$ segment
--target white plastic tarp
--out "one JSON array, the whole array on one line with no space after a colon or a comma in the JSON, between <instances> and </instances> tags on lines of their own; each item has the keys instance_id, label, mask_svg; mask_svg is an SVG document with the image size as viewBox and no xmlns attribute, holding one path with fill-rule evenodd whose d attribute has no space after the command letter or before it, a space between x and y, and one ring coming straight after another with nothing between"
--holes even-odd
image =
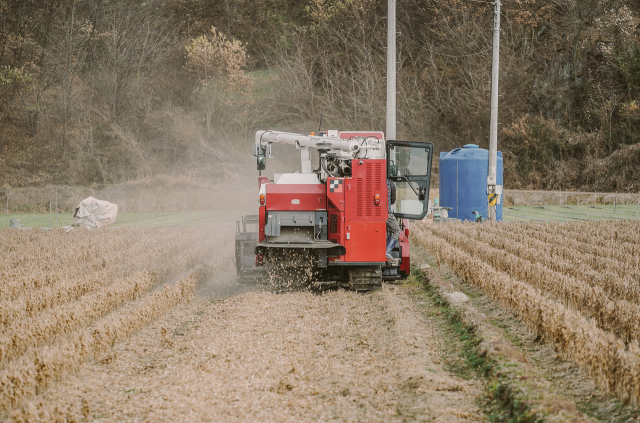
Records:
<instances>
[{"instance_id":1,"label":"white plastic tarp","mask_svg":"<svg viewBox=\"0 0 640 423\"><path fill-rule=\"evenodd\" d=\"M116 221L118 210L118 206L110 202L96 199L92 197L89 197L81 201L74 214L74 226L78 226L85 227L89 229L101 228L110 225Z\"/></svg>"}]
</instances>

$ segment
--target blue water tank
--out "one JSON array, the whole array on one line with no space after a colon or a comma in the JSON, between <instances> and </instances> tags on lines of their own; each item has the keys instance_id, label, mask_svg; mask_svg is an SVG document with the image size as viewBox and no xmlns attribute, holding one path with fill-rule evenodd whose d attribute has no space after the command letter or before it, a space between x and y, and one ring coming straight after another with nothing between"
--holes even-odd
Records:
<instances>
[{"instance_id":1,"label":"blue water tank","mask_svg":"<svg viewBox=\"0 0 640 423\"><path fill-rule=\"evenodd\" d=\"M475 217L472 212L477 211L486 219L488 215L488 200L486 192L487 184L489 150L481 149L477 144L468 144L461 148L457 148L447 153L441 151L439 161L439 174L440 206L445 207L451 207L453 211L449 211L449 216L463 220L475 221ZM497 152L497 185L503 185L503 161L502 152ZM496 209L497 221L503 221L503 207L502 200Z\"/></svg>"}]
</instances>

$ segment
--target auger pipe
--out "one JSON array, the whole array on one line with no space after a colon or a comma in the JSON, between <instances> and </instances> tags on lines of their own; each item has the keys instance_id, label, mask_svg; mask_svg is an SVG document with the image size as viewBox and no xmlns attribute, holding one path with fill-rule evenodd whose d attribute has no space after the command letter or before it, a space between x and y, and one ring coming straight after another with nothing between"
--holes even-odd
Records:
<instances>
[{"instance_id":1,"label":"auger pipe","mask_svg":"<svg viewBox=\"0 0 640 423\"><path fill-rule=\"evenodd\" d=\"M348 140L343 140L338 138L330 137L310 136L306 135L274 131L257 131L255 135L254 148L254 155L260 154L264 147L269 143L274 143L289 144L304 148L317 148L317 143L326 143L330 144L332 150L338 150L355 154L359 151L359 145L358 141Z\"/></svg>"}]
</instances>

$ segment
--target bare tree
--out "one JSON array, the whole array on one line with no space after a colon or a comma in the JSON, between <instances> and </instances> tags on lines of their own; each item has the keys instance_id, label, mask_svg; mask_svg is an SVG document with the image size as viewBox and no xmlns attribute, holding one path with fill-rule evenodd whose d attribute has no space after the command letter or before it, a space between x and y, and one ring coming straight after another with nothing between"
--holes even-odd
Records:
<instances>
[{"instance_id":1,"label":"bare tree","mask_svg":"<svg viewBox=\"0 0 640 423\"><path fill-rule=\"evenodd\" d=\"M118 123L124 107L128 104L132 94L130 90L133 82L139 83L141 77L160 64L167 51L168 32L163 29L161 22L152 2L139 4L122 1L98 5L91 11L97 23L92 34L96 40L92 43L88 64L94 88L102 95L108 105L110 119Z\"/></svg>"},{"instance_id":2,"label":"bare tree","mask_svg":"<svg viewBox=\"0 0 640 423\"><path fill-rule=\"evenodd\" d=\"M85 63L86 45L93 28L87 19L80 17L76 0L65 0L58 15L58 19L52 24L51 33L45 55L44 62L50 71L49 77L60 86L58 97L60 106L61 122L61 133L58 147L64 152L67 150L70 125L74 120L73 110L82 109L78 102L82 94L84 85L81 80L80 74Z\"/></svg>"}]
</instances>

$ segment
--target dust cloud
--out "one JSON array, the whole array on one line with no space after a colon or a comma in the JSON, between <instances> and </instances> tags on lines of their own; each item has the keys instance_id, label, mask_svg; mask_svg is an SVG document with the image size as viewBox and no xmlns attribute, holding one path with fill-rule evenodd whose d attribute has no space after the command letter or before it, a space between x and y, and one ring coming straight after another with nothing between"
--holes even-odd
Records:
<instances>
[{"instance_id":1,"label":"dust cloud","mask_svg":"<svg viewBox=\"0 0 640 423\"><path fill-rule=\"evenodd\" d=\"M196 288L195 295L211 301L223 300L227 298L249 292L258 290L259 286L241 285L236 281L236 269L229 256L228 264L225 264L223 268L215 274L206 279L203 283Z\"/></svg>"}]
</instances>

